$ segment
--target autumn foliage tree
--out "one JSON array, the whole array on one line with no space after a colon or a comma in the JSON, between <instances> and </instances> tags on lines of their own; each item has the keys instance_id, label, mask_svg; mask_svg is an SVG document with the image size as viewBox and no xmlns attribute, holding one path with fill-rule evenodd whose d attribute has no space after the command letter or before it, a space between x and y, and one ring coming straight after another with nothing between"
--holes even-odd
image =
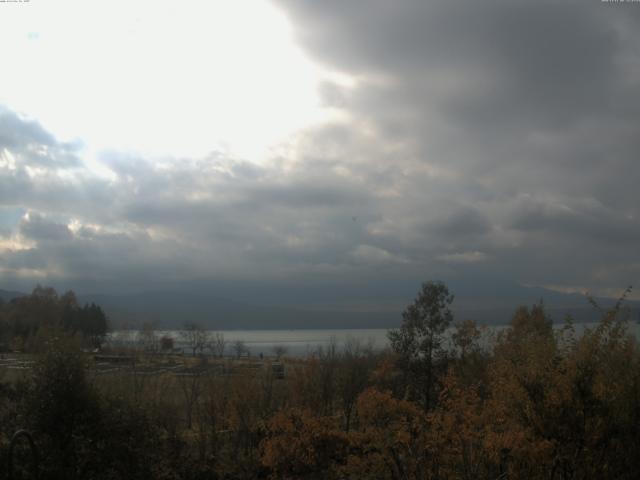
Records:
<instances>
[{"instance_id":1,"label":"autumn foliage tree","mask_svg":"<svg viewBox=\"0 0 640 480\"><path fill-rule=\"evenodd\" d=\"M349 433L350 453L346 465L340 469L345 478L356 479L388 479L392 480L428 478L431 459L428 418L424 411L417 404L404 400L395 398L388 392L383 392L370 388L361 393L357 401L358 429Z\"/></svg>"},{"instance_id":2,"label":"autumn foliage tree","mask_svg":"<svg viewBox=\"0 0 640 480\"><path fill-rule=\"evenodd\" d=\"M262 463L272 471L272 478L289 479L312 478L316 479L327 478L335 478L339 466L343 465L347 458L348 446L347 435L340 430L331 418L318 416L308 409L302 410L293 409L276 414L267 426L268 433L261 445Z\"/></svg>"}]
</instances>

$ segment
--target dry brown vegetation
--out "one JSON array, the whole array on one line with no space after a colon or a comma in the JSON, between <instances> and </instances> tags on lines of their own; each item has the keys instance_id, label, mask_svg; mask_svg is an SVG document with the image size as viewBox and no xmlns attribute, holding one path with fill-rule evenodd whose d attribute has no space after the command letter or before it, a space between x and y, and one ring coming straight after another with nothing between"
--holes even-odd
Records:
<instances>
[{"instance_id":1,"label":"dry brown vegetation","mask_svg":"<svg viewBox=\"0 0 640 480\"><path fill-rule=\"evenodd\" d=\"M221 478L326 479L554 479L635 478L640 468L640 355L636 339L627 333L623 304L603 314L600 325L578 337L569 320L561 330L554 330L541 305L516 310L510 326L488 341L483 331L471 321L455 323L452 348L444 348L439 320L448 320L446 300L437 310L408 309L403 326L412 325L403 342L382 353L355 340L321 349L307 358L284 358L285 378L278 378L271 366L273 360L132 355L132 363L110 362L81 352L79 339L51 330L40 351L28 357L36 362L3 378L0 407L0 461L5 461L9 436L18 428L28 428L34 435L42 457L40 468L45 478L111 479L115 478L176 479ZM427 292L445 300L448 293L437 285Z\"/></svg>"}]
</instances>

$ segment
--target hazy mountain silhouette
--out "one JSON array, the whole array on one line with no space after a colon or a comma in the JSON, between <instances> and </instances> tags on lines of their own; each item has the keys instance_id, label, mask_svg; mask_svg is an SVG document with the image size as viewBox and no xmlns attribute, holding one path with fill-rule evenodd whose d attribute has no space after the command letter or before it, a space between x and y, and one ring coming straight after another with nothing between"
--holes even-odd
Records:
<instances>
[{"instance_id":1,"label":"hazy mountain silhouette","mask_svg":"<svg viewBox=\"0 0 640 480\"><path fill-rule=\"evenodd\" d=\"M22 292L5 290L0 289L0 299L1 299L5 302L9 302L11 299L19 297L26 295L26 294Z\"/></svg>"},{"instance_id":2,"label":"hazy mountain silhouette","mask_svg":"<svg viewBox=\"0 0 640 480\"><path fill-rule=\"evenodd\" d=\"M228 329L375 328L390 328L400 325L402 308L392 310L388 308L382 310L373 308L355 310L334 305L325 309L285 305L277 306L235 301L195 292L150 292L127 295L89 295L80 297L81 301L94 302L103 307L115 325L129 324L133 326L140 325L145 321L155 322L159 327L171 328L180 326L187 322L198 322L211 328ZM461 285L450 289L457 294L453 304L455 319L471 319L484 324L504 324L509 321L515 309L521 305L531 305L542 300L547 311L556 322L560 322L569 314L577 322L597 321L600 315L587 301L586 296L579 294L566 294L536 287L525 287L511 284L468 289ZM639 317L640 303L629 301L625 304L631 308L633 320ZM614 306L615 299L597 298L598 303L604 308Z\"/></svg>"},{"instance_id":3,"label":"hazy mountain silhouette","mask_svg":"<svg viewBox=\"0 0 640 480\"><path fill-rule=\"evenodd\" d=\"M181 326L186 322L197 322L210 328L229 329L270 329L293 328L382 328L393 324L394 317L387 312L317 311L291 307L286 307L254 305L195 293L163 292L149 292L129 295L89 295L80 297L82 302L95 302L103 307L114 324L138 326L147 321L155 322L158 327L172 328Z\"/></svg>"},{"instance_id":4,"label":"hazy mountain silhouette","mask_svg":"<svg viewBox=\"0 0 640 480\"><path fill-rule=\"evenodd\" d=\"M232 329L391 328L400 325L403 307L379 309L371 307L355 309L333 304L325 309L283 304L279 306L261 304L216 297L200 292L157 291L143 293L78 295L81 304L93 302L101 306L108 316L114 328L137 327L148 321L154 323L157 328L178 328L186 322L197 322L213 329ZM531 305L542 300L547 311L556 322L560 322L569 314L578 322L597 321L600 315L587 301L585 296L580 294L567 294L536 287L528 287L506 282L489 282L485 284L469 281L449 286L455 297L453 305L455 320L472 319L479 323L491 325L504 324L509 321L515 309L521 305ZM627 300L626 304L631 310L632 320L640 319L640 302ZM0 297L6 302L25 293L0 289ZM615 299L597 298L598 303L605 309L615 304Z\"/></svg>"}]
</instances>

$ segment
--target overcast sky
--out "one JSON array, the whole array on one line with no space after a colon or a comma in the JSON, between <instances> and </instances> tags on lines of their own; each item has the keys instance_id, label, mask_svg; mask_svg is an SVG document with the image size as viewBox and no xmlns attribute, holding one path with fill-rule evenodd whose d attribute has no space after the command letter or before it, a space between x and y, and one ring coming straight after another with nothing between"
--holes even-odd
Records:
<instances>
[{"instance_id":1,"label":"overcast sky","mask_svg":"<svg viewBox=\"0 0 640 480\"><path fill-rule=\"evenodd\" d=\"M203 1L35 1L0 5L0 288L30 288L37 282L88 293L200 287L238 298L292 292L311 303L340 301L373 305L396 301L428 279L487 284L504 282L615 295L631 284L640 285L640 3L605 3L598 1L370 1L311 0L207 2Z\"/></svg>"}]
</instances>

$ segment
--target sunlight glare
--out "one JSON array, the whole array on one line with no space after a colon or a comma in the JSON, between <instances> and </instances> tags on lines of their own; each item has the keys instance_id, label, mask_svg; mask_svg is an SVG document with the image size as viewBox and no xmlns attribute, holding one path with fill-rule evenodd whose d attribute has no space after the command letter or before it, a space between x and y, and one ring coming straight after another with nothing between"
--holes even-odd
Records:
<instances>
[{"instance_id":1,"label":"sunlight glare","mask_svg":"<svg viewBox=\"0 0 640 480\"><path fill-rule=\"evenodd\" d=\"M0 18L0 52L5 64L4 73L0 78L0 103L34 118L61 140L80 139L90 150L115 149L155 156L203 156L215 150L259 162L269 147L286 135L323 116L315 88L323 73L293 45L290 27L285 16L266 1L238 0L231 2L211 2L196 0L181 2L142 1L134 2L115 1L103 2L65 0L53 2L32 2L11 10Z\"/></svg>"}]
</instances>

